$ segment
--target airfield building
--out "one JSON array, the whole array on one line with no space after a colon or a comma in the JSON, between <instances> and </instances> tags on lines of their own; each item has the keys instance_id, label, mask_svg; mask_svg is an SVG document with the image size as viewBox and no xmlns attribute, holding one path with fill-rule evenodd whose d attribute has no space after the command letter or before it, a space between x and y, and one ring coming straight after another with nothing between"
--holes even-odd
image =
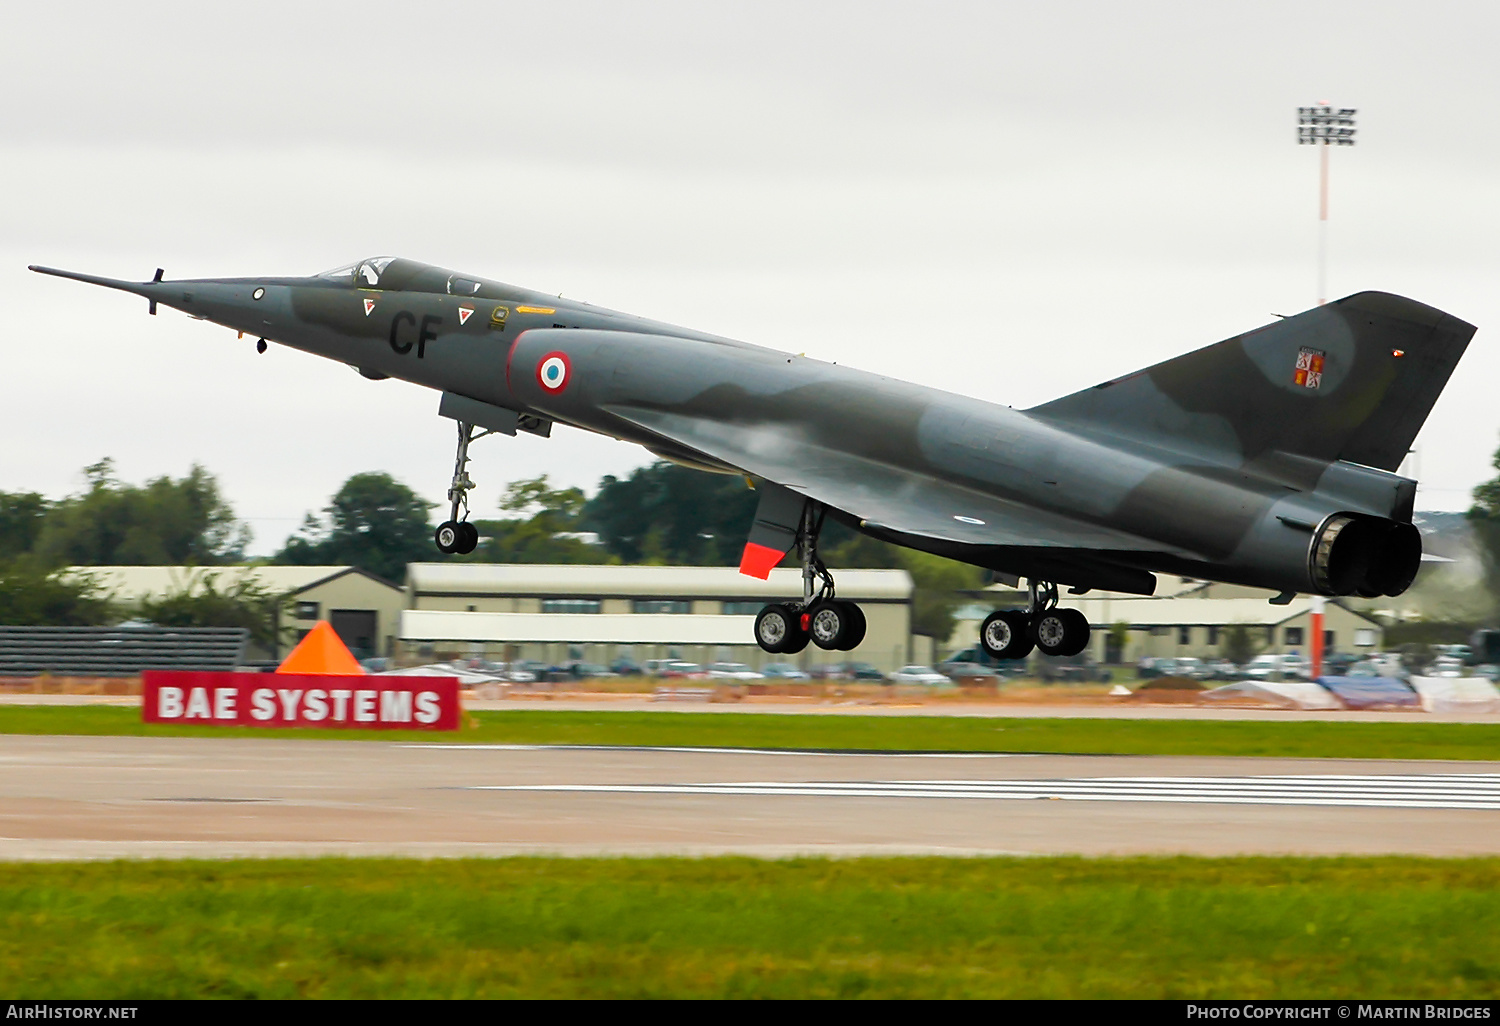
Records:
<instances>
[{"instance_id":1,"label":"airfield building","mask_svg":"<svg viewBox=\"0 0 1500 1026\"><path fill-rule=\"evenodd\" d=\"M767 582L741 575L735 567L526 565L451 562L409 564L407 574L407 609L402 613L400 635L403 655L421 654L432 657L478 655L494 660L534 659L555 664L575 660L606 664L623 657L644 665L647 660L676 659L702 664L729 660L758 667L770 661L806 664L864 661L886 672L932 658L931 640L911 634L912 579L904 570L840 570L837 595L860 603L869 624L864 642L851 652L826 652L811 646L797 656L772 656L753 643L753 619L766 603L801 595L802 582L798 569L775 569Z\"/></svg>"}]
</instances>

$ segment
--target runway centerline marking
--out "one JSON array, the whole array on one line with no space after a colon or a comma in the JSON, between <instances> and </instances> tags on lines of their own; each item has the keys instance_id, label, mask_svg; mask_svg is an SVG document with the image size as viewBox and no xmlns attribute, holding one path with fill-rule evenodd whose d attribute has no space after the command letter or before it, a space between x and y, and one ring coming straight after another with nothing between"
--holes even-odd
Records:
<instances>
[{"instance_id":1,"label":"runway centerline marking","mask_svg":"<svg viewBox=\"0 0 1500 1026\"><path fill-rule=\"evenodd\" d=\"M1241 777L1112 777L1036 780L908 780L630 784L471 785L464 790L577 793L745 796L920 798L952 799L1109 801L1500 810L1500 774L1337 775L1339 774Z\"/></svg>"},{"instance_id":2,"label":"runway centerline marking","mask_svg":"<svg viewBox=\"0 0 1500 1026\"><path fill-rule=\"evenodd\" d=\"M780 756L892 757L907 758L965 759L1036 758L1037 753L933 752L751 748L624 745L542 744L424 744L413 743L400 746L406 748L438 750L525 751L594 751L625 752L656 752L698 754L771 755Z\"/></svg>"}]
</instances>

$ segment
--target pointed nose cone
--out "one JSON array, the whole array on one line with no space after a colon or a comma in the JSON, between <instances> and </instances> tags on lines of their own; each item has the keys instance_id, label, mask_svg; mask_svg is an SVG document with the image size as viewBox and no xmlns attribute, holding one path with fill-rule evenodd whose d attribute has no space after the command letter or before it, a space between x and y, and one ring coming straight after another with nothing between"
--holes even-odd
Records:
<instances>
[{"instance_id":1,"label":"pointed nose cone","mask_svg":"<svg viewBox=\"0 0 1500 1026\"><path fill-rule=\"evenodd\" d=\"M149 312L155 314L158 300L167 300L172 290L172 286L162 281L163 271L158 267L155 278L149 282L131 282L37 265L29 265L28 269L35 272L102 286L135 294L147 299L149 304Z\"/></svg>"}]
</instances>

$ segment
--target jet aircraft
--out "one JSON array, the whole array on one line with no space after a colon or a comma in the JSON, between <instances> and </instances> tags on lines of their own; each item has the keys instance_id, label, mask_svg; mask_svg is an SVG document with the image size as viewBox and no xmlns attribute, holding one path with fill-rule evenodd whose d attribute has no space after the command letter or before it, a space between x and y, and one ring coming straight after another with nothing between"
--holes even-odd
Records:
<instances>
[{"instance_id":1,"label":"jet aircraft","mask_svg":"<svg viewBox=\"0 0 1500 1026\"><path fill-rule=\"evenodd\" d=\"M309 277L162 280L131 282L36 266L32 270L123 291L246 334L346 363L368 379L399 378L441 391L438 413L457 422L458 438L448 518L435 532L443 553L473 551L479 535L468 519L468 447L487 433L548 435L555 422L637 443L663 458L708 471L746 475L760 494L739 570L762 579L795 548L803 576L803 595L767 605L755 619L754 640L769 653L852 649L864 636L864 615L836 594L834 577L817 554L820 529L829 516L873 537L990 569L1013 585L1028 580L1028 608L994 611L982 624L980 642L995 658L1077 654L1088 642L1089 625L1080 611L1058 606L1058 586L1151 594L1157 571L1271 590L1284 603L1297 594L1395 596L1409 587L1421 562L1421 538L1411 523L1416 482L1395 473L1472 336L1475 326L1413 300L1378 292L1361 292L1025 411L398 258L380 256Z\"/></svg>"}]
</instances>

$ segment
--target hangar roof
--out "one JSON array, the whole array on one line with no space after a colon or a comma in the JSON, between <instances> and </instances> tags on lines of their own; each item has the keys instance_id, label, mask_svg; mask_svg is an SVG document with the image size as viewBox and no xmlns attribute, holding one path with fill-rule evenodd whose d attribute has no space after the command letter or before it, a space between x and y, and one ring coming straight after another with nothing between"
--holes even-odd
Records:
<instances>
[{"instance_id":1,"label":"hangar roof","mask_svg":"<svg viewBox=\"0 0 1500 1026\"><path fill-rule=\"evenodd\" d=\"M499 564L455 563L412 563L407 566L407 587L414 598L421 595L638 596L769 599L801 596L802 589L800 569L776 568L767 582L740 574L736 567ZM908 601L914 584L907 571L887 569L837 569L838 596L856 600Z\"/></svg>"},{"instance_id":2,"label":"hangar roof","mask_svg":"<svg viewBox=\"0 0 1500 1026\"><path fill-rule=\"evenodd\" d=\"M219 591L232 587L247 576L272 593L298 593L337 577L353 572L383 586L399 591L400 587L355 567L346 565L316 566L77 566L66 568L65 574L90 576L99 582L102 591L123 602L137 602L146 598L156 598L186 590L199 593L211 578Z\"/></svg>"}]
</instances>

